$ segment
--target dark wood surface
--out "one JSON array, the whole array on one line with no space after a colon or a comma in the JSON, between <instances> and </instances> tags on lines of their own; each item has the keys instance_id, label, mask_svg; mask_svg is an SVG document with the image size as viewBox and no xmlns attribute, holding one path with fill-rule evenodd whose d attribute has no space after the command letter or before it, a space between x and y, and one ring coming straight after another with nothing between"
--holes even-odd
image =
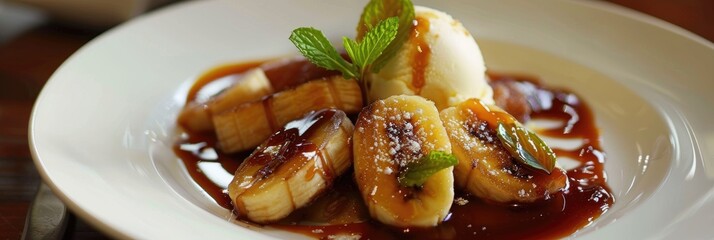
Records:
<instances>
[{"instance_id":1,"label":"dark wood surface","mask_svg":"<svg viewBox=\"0 0 714 240\"><path fill-rule=\"evenodd\" d=\"M28 122L33 102L48 78L62 62L80 47L102 32L100 31L80 30L63 26L50 22L45 22L7 40L0 43L0 239L20 239L23 230L28 210L38 185L41 181L30 156L27 135ZM702 36L710 41L714 41L714 0L609 0L611 2L646 13L673 23ZM106 237L81 220L72 219L64 238L71 239L101 239Z\"/></svg>"},{"instance_id":2,"label":"dark wood surface","mask_svg":"<svg viewBox=\"0 0 714 240\"><path fill-rule=\"evenodd\" d=\"M64 60L79 48L98 34L98 32L83 31L55 25L50 23L41 25L19 35L0 45L0 122L0 189L0 239L19 239L22 233L28 209L33 198L38 185L41 181L30 156L27 135L29 117L34 101L47 79ZM67 231L74 236L103 236L81 222L71 226L80 231Z\"/></svg>"}]
</instances>

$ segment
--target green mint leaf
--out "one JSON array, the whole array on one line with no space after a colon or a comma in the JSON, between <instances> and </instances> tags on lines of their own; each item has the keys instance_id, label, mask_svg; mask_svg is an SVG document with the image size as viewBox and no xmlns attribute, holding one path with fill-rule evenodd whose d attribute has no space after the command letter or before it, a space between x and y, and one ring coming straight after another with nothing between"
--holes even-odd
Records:
<instances>
[{"instance_id":1,"label":"green mint leaf","mask_svg":"<svg viewBox=\"0 0 714 240\"><path fill-rule=\"evenodd\" d=\"M407 187L421 186L426 182L429 177L443 169L456 165L458 161L454 155L441 151L432 151L418 160L407 165L405 169L402 170L398 179L400 185Z\"/></svg>"},{"instance_id":2,"label":"green mint leaf","mask_svg":"<svg viewBox=\"0 0 714 240\"><path fill-rule=\"evenodd\" d=\"M308 27L302 27L294 30L289 38L302 54L311 62L319 66L329 70L337 70L341 72L345 78L358 78L359 75L355 66L344 60L320 30Z\"/></svg>"},{"instance_id":3,"label":"green mint leaf","mask_svg":"<svg viewBox=\"0 0 714 240\"><path fill-rule=\"evenodd\" d=\"M398 17L398 30L395 38L383 52L374 62L371 67L372 72L378 72L396 53L408 39L413 26L413 21L415 16L413 3L409 0L371 0L365 7L362 13L357 29L357 40L360 41L368 34L366 33L380 22L392 17Z\"/></svg>"},{"instance_id":4,"label":"green mint leaf","mask_svg":"<svg viewBox=\"0 0 714 240\"><path fill-rule=\"evenodd\" d=\"M372 64L383 52L395 38L399 25L397 17L390 17L385 20L380 22L373 28L369 30L359 43L346 37L343 40L346 51L352 60L353 64L357 66L358 70L363 73L366 70L368 65Z\"/></svg>"},{"instance_id":5,"label":"green mint leaf","mask_svg":"<svg viewBox=\"0 0 714 240\"><path fill-rule=\"evenodd\" d=\"M521 125L516 123L506 124L499 122L497 129L497 135L503 145L513 157L521 163L533 169L544 171L549 174L555 168L556 156L550 147L547 146L543 140L534 133L529 131Z\"/></svg>"},{"instance_id":6,"label":"green mint leaf","mask_svg":"<svg viewBox=\"0 0 714 240\"><path fill-rule=\"evenodd\" d=\"M343 45L346 52L352 61L353 65L355 65L358 69L361 65L359 64L360 60L356 59L360 54L360 44L358 43L354 40L347 37L343 37Z\"/></svg>"}]
</instances>

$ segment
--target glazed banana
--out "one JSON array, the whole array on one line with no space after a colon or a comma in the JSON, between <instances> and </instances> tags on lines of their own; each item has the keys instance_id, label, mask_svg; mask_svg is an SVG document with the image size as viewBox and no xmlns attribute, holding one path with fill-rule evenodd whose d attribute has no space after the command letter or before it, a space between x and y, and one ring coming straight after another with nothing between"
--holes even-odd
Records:
<instances>
[{"instance_id":1,"label":"glazed banana","mask_svg":"<svg viewBox=\"0 0 714 240\"><path fill-rule=\"evenodd\" d=\"M262 142L279 128L288 122L298 118L309 112L327 108L336 108L349 113L357 113L362 107L362 100L361 91L356 80L347 80L341 77L333 77L329 79L316 80L305 83L293 89L286 90L266 97L259 101L243 104L231 110L213 116L213 121L221 149L225 152L229 153L252 149Z\"/></svg>"},{"instance_id":2,"label":"glazed banana","mask_svg":"<svg viewBox=\"0 0 714 240\"><path fill-rule=\"evenodd\" d=\"M273 89L270 82L262 69L257 68L244 73L241 79L232 86L221 92L221 93L204 103L192 103L185 106L178 116L178 124L188 131L197 132L201 132L210 131L214 129L211 115L218 114L244 103L258 100L263 97L273 93Z\"/></svg>"},{"instance_id":3,"label":"glazed banana","mask_svg":"<svg viewBox=\"0 0 714 240\"><path fill-rule=\"evenodd\" d=\"M343 111L332 109L328 109L312 113L299 120L291 121L283 128L271 136L252 153L238 168L228 188L228 193L234 204L236 210L240 215L258 223L267 223L279 220L287 216L296 209L304 206L332 185L336 177L344 173L351 166L351 144L350 140L354 127Z\"/></svg>"},{"instance_id":4,"label":"glazed banana","mask_svg":"<svg viewBox=\"0 0 714 240\"><path fill-rule=\"evenodd\" d=\"M371 216L383 223L401 227L422 227L435 226L444 220L448 213L454 197L452 167L445 168L434 174L420 187L406 187L399 185L398 176L406 165L433 151L451 152L450 143L434 103L418 96L409 96L401 95L374 102L362 111L356 123L353 146L355 179L363 199L369 210Z\"/></svg>"},{"instance_id":5,"label":"glazed banana","mask_svg":"<svg viewBox=\"0 0 714 240\"><path fill-rule=\"evenodd\" d=\"M441 111L440 116L449 135L453 152L459 161L454 170L455 186L465 189L478 197L498 202L532 202L545 197L566 187L567 183L567 177L563 169L556 166L549 174L541 171L533 170L516 161L504 147L497 136L496 131L489 126L487 118L492 118L494 114L508 114L494 106L487 106L476 99L470 99L458 105Z\"/></svg>"}]
</instances>

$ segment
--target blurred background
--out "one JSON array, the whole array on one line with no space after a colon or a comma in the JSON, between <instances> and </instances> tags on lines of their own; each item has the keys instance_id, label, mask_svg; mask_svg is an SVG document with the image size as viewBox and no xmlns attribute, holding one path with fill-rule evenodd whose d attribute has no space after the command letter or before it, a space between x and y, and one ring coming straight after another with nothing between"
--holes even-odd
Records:
<instances>
[{"instance_id":1,"label":"blurred background","mask_svg":"<svg viewBox=\"0 0 714 240\"><path fill-rule=\"evenodd\" d=\"M114 26L137 16L180 0L0 0L0 239L20 239L27 224L28 213L41 181L32 161L27 140L27 127L32 106L43 85L59 65L75 51L95 37ZM714 0L606 0L613 4L618 5L651 15L679 26L701 36L710 41L714 41ZM65 239L102 239L107 238L81 220L76 219L70 215L66 231L60 235Z\"/></svg>"}]
</instances>

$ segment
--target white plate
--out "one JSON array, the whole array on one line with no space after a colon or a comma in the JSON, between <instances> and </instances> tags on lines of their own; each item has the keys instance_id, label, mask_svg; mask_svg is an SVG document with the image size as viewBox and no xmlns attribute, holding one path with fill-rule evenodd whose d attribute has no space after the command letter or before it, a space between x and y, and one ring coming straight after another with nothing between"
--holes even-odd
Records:
<instances>
[{"instance_id":1,"label":"white plate","mask_svg":"<svg viewBox=\"0 0 714 240\"><path fill-rule=\"evenodd\" d=\"M229 62L295 54L295 49L287 39L291 30L300 26L314 26L325 31L331 39L352 35L364 1L237 1L217 0L188 2L168 7L115 28L86 45L62 65L47 83L36 103L31 121L30 139L35 160L42 177L76 214L113 236L123 238L181 239L258 238L264 235L231 222L228 211L217 206L186 177L185 170L170 150L175 133L174 119L193 77L214 66ZM462 21L479 40L490 69L522 72L543 77L547 84L566 87L583 96L594 109L608 156L606 168L617 201L610 210L593 224L573 235L590 239L701 238L714 236L714 158L713 95L709 93L714 87L714 45L688 32L658 20L601 2L546 1L463 1L416 3L446 11Z\"/></svg>"}]
</instances>

